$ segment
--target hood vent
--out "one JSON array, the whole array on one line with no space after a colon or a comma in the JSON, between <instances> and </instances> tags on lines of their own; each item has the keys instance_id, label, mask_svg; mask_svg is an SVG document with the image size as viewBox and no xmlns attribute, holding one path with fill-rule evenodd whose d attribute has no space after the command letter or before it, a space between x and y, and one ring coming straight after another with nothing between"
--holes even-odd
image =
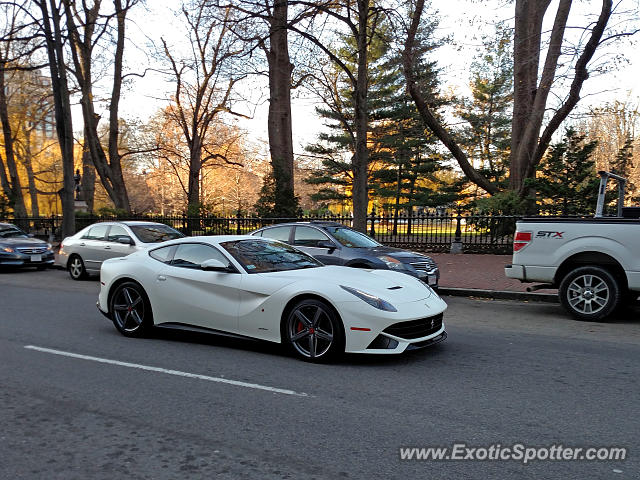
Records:
<instances>
[{"instance_id":1,"label":"hood vent","mask_svg":"<svg viewBox=\"0 0 640 480\"><path fill-rule=\"evenodd\" d=\"M388 287L388 290L395 290L403 288L402 286L395 286L391 287Z\"/></svg>"}]
</instances>

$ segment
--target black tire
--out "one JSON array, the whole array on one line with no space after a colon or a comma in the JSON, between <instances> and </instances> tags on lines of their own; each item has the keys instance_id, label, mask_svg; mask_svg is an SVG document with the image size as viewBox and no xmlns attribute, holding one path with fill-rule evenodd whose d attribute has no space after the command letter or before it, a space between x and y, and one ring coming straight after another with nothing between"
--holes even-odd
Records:
<instances>
[{"instance_id":1,"label":"black tire","mask_svg":"<svg viewBox=\"0 0 640 480\"><path fill-rule=\"evenodd\" d=\"M77 254L73 254L69 259L67 265L67 269L72 279L77 281L82 280L87 278L88 276L84 263L81 257Z\"/></svg>"},{"instance_id":2,"label":"black tire","mask_svg":"<svg viewBox=\"0 0 640 480\"><path fill-rule=\"evenodd\" d=\"M558 294L561 304L571 315L580 320L589 321L600 321L606 319L619 305L622 294L620 283L610 271L598 266L583 266L570 271L561 281Z\"/></svg>"},{"instance_id":3,"label":"black tire","mask_svg":"<svg viewBox=\"0 0 640 480\"><path fill-rule=\"evenodd\" d=\"M126 337L144 337L149 333L153 325L151 306L145 291L137 282L129 281L117 285L109 297L109 314L117 330Z\"/></svg>"},{"instance_id":4,"label":"black tire","mask_svg":"<svg viewBox=\"0 0 640 480\"><path fill-rule=\"evenodd\" d=\"M283 320L282 331L283 342L295 356L306 361L319 363L326 361L344 353L344 329L341 321L332 307L325 302L314 299L304 299L293 306L287 313Z\"/></svg>"}]
</instances>

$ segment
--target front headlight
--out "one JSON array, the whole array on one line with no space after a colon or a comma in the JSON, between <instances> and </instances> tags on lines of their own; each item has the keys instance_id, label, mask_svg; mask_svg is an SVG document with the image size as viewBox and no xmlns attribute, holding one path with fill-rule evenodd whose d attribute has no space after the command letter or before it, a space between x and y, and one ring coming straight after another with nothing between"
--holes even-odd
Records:
<instances>
[{"instance_id":1,"label":"front headlight","mask_svg":"<svg viewBox=\"0 0 640 480\"><path fill-rule=\"evenodd\" d=\"M52 245L49 243L47 243L46 246L47 250L51 250L52 249Z\"/></svg>"},{"instance_id":2,"label":"front headlight","mask_svg":"<svg viewBox=\"0 0 640 480\"><path fill-rule=\"evenodd\" d=\"M364 301L370 305L376 308L384 311L395 312L398 310L388 302L378 297L354 288L341 285L341 288Z\"/></svg>"},{"instance_id":3,"label":"front headlight","mask_svg":"<svg viewBox=\"0 0 640 480\"><path fill-rule=\"evenodd\" d=\"M1 250L7 253L12 253L16 251L13 248L9 247L1 247Z\"/></svg>"},{"instance_id":4,"label":"front headlight","mask_svg":"<svg viewBox=\"0 0 640 480\"><path fill-rule=\"evenodd\" d=\"M405 270L405 265L397 259L390 256L379 256L381 257L377 257L384 262L387 266L389 269L396 270Z\"/></svg>"}]
</instances>

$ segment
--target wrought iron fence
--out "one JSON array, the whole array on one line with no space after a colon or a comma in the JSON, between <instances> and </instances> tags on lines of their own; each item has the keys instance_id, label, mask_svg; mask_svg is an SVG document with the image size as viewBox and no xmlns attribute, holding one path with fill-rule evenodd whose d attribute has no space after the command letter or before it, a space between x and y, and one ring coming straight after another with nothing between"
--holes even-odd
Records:
<instances>
[{"instance_id":1,"label":"wrought iron fence","mask_svg":"<svg viewBox=\"0 0 640 480\"><path fill-rule=\"evenodd\" d=\"M472 212L439 210L438 212L400 216L370 214L367 219L367 233L383 244L427 251L435 251L448 252L453 244L458 244L465 253L511 253L515 223L519 217L513 216L480 215ZM122 220L152 221L166 224L188 235L246 234L264 226L280 223L296 221L314 221L335 222L347 226L352 226L353 220L351 216L320 216L289 218L231 217L171 215L158 216L154 215L130 215L125 217L77 215L76 220L76 232L95 222ZM60 241L62 217L58 216L46 217L0 218L0 222L15 223L24 230L41 238Z\"/></svg>"}]
</instances>

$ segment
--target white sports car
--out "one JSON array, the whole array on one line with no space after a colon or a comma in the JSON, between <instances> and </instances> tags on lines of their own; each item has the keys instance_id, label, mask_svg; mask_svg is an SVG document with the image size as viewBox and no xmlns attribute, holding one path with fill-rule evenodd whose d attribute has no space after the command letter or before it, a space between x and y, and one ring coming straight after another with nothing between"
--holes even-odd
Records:
<instances>
[{"instance_id":1,"label":"white sports car","mask_svg":"<svg viewBox=\"0 0 640 480\"><path fill-rule=\"evenodd\" d=\"M442 318L447 305L429 286L416 278L390 270L365 270L339 266L325 266L310 256L284 243L250 236L214 236L184 238L162 243L158 247L102 262L98 307L125 336L143 336L153 327L185 329L258 339L285 344L298 356L308 360L320 361L342 352L391 354L434 344L447 338Z\"/></svg>"}]
</instances>

